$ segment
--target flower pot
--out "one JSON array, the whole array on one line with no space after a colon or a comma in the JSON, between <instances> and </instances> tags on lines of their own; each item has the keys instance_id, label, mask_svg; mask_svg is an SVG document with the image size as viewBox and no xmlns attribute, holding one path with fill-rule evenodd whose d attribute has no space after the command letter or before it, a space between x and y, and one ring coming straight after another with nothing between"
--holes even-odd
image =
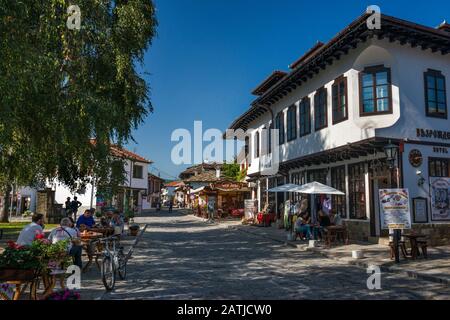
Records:
<instances>
[{"instance_id":1,"label":"flower pot","mask_svg":"<svg viewBox=\"0 0 450 320\"><path fill-rule=\"evenodd\" d=\"M0 282L3 281L30 281L34 279L35 277L35 270L33 269L0 269Z\"/></svg>"}]
</instances>

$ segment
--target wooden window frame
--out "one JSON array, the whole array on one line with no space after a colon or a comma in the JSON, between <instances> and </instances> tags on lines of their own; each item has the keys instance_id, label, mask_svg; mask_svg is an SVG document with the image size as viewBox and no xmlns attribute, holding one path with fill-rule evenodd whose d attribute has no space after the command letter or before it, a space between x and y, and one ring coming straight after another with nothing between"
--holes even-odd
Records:
<instances>
[{"instance_id":1,"label":"wooden window frame","mask_svg":"<svg viewBox=\"0 0 450 320\"><path fill-rule=\"evenodd\" d=\"M360 97L359 101L360 105L360 117L391 114L393 113L392 92L392 87L391 68L387 67L383 65L377 65L364 68L363 71L359 72L359 93ZM388 110L384 111L364 112L363 80L362 79L364 74L372 74L372 90L374 106L374 110L378 110L378 100L383 98L378 98L376 94L376 73L387 71L388 93L389 94L388 101Z\"/></svg>"},{"instance_id":2,"label":"wooden window frame","mask_svg":"<svg viewBox=\"0 0 450 320\"><path fill-rule=\"evenodd\" d=\"M332 108L332 121L333 125L348 120L349 103L348 102L348 86L347 77L343 76L336 78L332 86L331 92ZM335 110L343 110L342 105L340 87L341 83L344 83L345 87L345 95L344 93L345 99L345 117L340 118L336 118L336 115ZM337 93L337 106L334 97L334 92L333 92L336 87Z\"/></svg>"},{"instance_id":3,"label":"wooden window frame","mask_svg":"<svg viewBox=\"0 0 450 320\"><path fill-rule=\"evenodd\" d=\"M366 193L366 183L365 179L366 169L365 162L361 162L348 165L349 193L349 219L358 220L367 220L367 210L366 206L368 201ZM360 217L356 217L356 210L359 200L355 198L354 186L353 169L355 167L359 167L359 172L362 168L362 172L358 173L363 177L358 181L362 182L363 190L358 192L364 196L364 207L362 207L364 210L364 216Z\"/></svg>"},{"instance_id":4,"label":"wooden window frame","mask_svg":"<svg viewBox=\"0 0 450 320\"><path fill-rule=\"evenodd\" d=\"M254 154L255 158L259 158L260 156L260 133L258 130L255 134L254 139L255 148L255 152Z\"/></svg>"},{"instance_id":5,"label":"wooden window frame","mask_svg":"<svg viewBox=\"0 0 450 320\"><path fill-rule=\"evenodd\" d=\"M430 117L444 119L448 119L448 108L447 101L446 82L446 78L442 73L441 71L430 69L428 69L424 74L424 84L425 106L425 112L427 117ZM435 78L442 78L444 83L444 98L445 110L445 114L443 114L436 112L430 112L428 102L429 104L428 95L428 84L427 77L429 76L434 76ZM436 99L437 99L437 92L438 90L436 81L435 82L435 87ZM438 110L438 101L436 100L436 107Z\"/></svg>"},{"instance_id":6,"label":"wooden window frame","mask_svg":"<svg viewBox=\"0 0 450 320\"><path fill-rule=\"evenodd\" d=\"M318 89L317 90L314 96L314 125L315 131L319 131L323 129L328 127L328 93L327 88L323 87L322 87ZM325 98L324 105L325 103L324 114L323 116L325 120L325 123L319 126L317 126L317 111L319 107L319 103L318 102L322 93L323 93Z\"/></svg>"},{"instance_id":7,"label":"wooden window frame","mask_svg":"<svg viewBox=\"0 0 450 320\"><path fill-rule=\"evenodd\" d=\"M297 109L295 104L291 106L290 106L287 111L287 128L286 132L287 136L286 138L287 142L294 141L297 137ZM292 117L292 113L294 113L294 116L292 120Z\"/></svg>"},{"instance_id":8,"label":"wooden window frame","mask_svg":"<svg viewBox=\"0 0 450 320\"><path fill-rule=\"evenodd\" d=\"M300 101L299 106L299 137L302 137L310 134L311 132L311 102L309 97L305 97ZM307 131L305 130L302 134L302 108L305 104L306 102L307 104L307 109L304 113L304 115L307 115L307 120L306 118L305 125L307 122L308 126L308 130Z\"/></svg>"},{"instance_id":9,"label":"wooden window frame","mask_svg":"<svg viewBox=\"0 0 450 320\"><path fill-rule=\"evenodd\" d=\"M346 193L346 176L345 165L340 165L342 166L332 167L330 170L331 186L334 188L339 189L343 192ZM340 214L341 218L347 218L347 211L346 196L344 195L332 195L332 199L333 207L335 208L339 198L342 202L343 211L341 215ZM339 185L343 185L343 189L342 187L341 190Z\"/></svg>"},{"instance_id":10,"label":"wooden window frame","mask_svg":"<svg viewBox=\"0 0 450 320\"><path fill-rule=\"evenodd\" d=\"M428 173L429 177L450 177L450 158L432 157L428 157ZM446 162L447 164L447 174L448 175L444 176L431 175L431 166L432 162L436 162L437 161L442 162ZM437 168L433 168L435 169ZM437 170L433 170L435 171Z\"/></svg>"},{"instance_id":11,"label":"wooden window frame","mask_svg":"<svg viewBox=\"0 0 450 320\"><path fill-rule=\"evenodd\" d=\"M144 171L144 169L142 165L138 165L134 164L133 167L132 172L133 170L132 175L133 179L143 179ZM140 172L137 171L138 167L140 170ZM139 173L140 173L140 175L136 174Z\"/></svg>"},{"instance_id":12,"label":"wooden window frame","mask_svg":"<svg viewBox=\"0 0 450 320\"><path fill-rule=\"evenodd\" d=\"M284 112L282 111L278 113L275 120L276 123L275 124L276 129L278 129L279 137L279 145L283 145L285 142L285 133L284 116ZM281 125L282 123L282 127Z\"/></svg>"}]
</instances>

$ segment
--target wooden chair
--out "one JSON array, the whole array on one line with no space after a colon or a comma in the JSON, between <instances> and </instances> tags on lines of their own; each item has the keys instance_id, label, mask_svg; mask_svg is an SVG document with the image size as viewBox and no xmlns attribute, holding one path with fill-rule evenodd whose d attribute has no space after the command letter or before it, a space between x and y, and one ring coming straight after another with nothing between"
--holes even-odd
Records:
<instances>
[{"instance_id":1,"label":"wooden chair","mask_svg":"<svg viewBox=\"0 0 450 320\"><path fill-rule=\"evenodd\" d=\"M422 251L424 258L428 258L427 251L427 241L425 240L418 240L417 243L418 247L420 247Z\"/></svg>"},{"instance_id":2,"label":"wooden chair","mask_svg":"<svg viewBox=\"0 0 450 320\"><path fill-rule=\"evenodd\" d=\"M405 241L399 241L398 244L399 249L401 250L402 254L405 259L407 258L407 253ZM394 259L395 255L395 248L394 243L392 240L390 243L389 241L390 252L390 256L391 260Z\"/></svg>"}]
</instances>

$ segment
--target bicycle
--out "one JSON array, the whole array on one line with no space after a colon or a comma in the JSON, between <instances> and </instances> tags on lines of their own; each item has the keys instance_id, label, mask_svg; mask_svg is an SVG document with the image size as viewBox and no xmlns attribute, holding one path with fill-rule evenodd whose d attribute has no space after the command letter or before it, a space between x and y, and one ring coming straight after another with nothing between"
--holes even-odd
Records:
<instances>
[{"instance_id":1,"label":"bicycle","mask_svg":"<svg viewBox=\"0 0 450 320\"><path fill-rule=\"evenodd\" d=\"M120 235L117 235L106 238L100 239L100 242L104 243L104 247L103 258L101 268L101 273L102 281L107 291L110 291L114 289L116 280L116 274L118 274L121 280L125 280L127 273L127 265L128 255L124 254L122 246L118 245Z\"/></svg>"}]
</instances>

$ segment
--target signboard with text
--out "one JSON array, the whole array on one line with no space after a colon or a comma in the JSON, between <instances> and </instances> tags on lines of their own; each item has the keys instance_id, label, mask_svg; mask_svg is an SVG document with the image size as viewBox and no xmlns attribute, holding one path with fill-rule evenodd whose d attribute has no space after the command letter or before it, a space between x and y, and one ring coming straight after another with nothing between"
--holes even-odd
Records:
<instances>
[{"instance_id":1,"label":"signboard with text","mask_svg":"<svg viewBox=\"0 0 450 320\"><path fill-rule=\"evenodd\" d=\"M244 209L245 219L252 219L254 218L257 211L257 200L246 199L245 201L244 199Z\"/></svg>"},{"instance_id":2,"label":"signboard with text","mask_svg":"<svg viewBox=\"0 0 450 320\"><path fill-rule=\"evenodd\" d=\"M450 221L450 178L444 177L430 177L431 193L431 219L434 221Z\"/></svg>"},{"instance_id":3,"label":"signboard with text","mask_svg":"<svg viewBox=\"0 0 450 320\"><path fill-rule=\"evenodd\" d=\"M409 199L409 194L408 189L380 189L379 192L380 212L381 229L411 229L411 219Z\"/></svg>"}]
</instances>

